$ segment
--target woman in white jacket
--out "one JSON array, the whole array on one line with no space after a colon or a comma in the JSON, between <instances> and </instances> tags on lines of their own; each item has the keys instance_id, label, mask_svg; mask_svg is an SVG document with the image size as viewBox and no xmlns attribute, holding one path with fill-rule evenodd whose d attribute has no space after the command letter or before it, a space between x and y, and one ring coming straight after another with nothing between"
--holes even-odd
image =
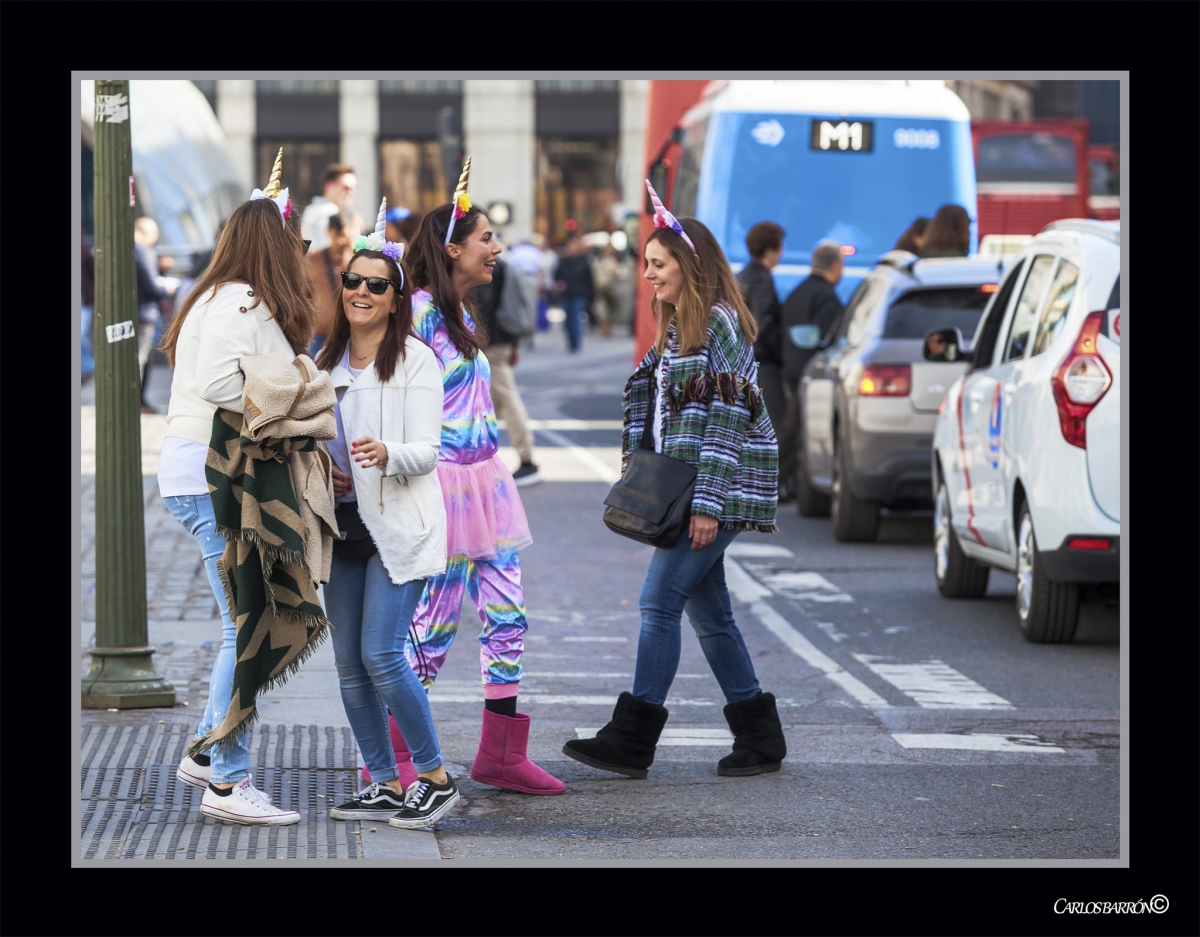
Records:
<instances>
[{"instance_id":1,"label":"woman in white jacket","mask_svg":"<svg viewBox=\"0 0 1200 937\"><path fill-rule=\"evenodd\" d=\"M223 623L222 641L211 676L208 701L196 735L199 739L224 720L232 695L237 633L216 567L226 545L217 530L204 467L216 408L242 412L243 376L239 366L241 357L272 353L299 354L308 347L315 315L311 299L312 287L304 262L304 247L291 217L286 191L266 197L257 189L254 197L234 210L216 243L210 263L170 325L161 345L174 369L166 432L158 473L160 493L171 514L196 538ZM210 754L184 758L176 771L180 782L204 789L200 809L205 815L242 824L283 825L300 822L300 814L273 806L265 793L252 786L249 769L249 738L217 746Z\"/></svg>"},{"instance_id":2,"label":"woman in white jacket","mask_svg":"<svg viewBox=\"0 0 1200 937\"><path fill-rule=\"evenodd\" d=\"M330 810L333 819L389 818L390 825L415 828L431 825L457 802L460 793L445 769L425 690L404 656L406 634L427 579L445 571L447 527L445 510L437 475L443 394L440 372L432 350L411 332L412 304L397 245L384 241L381 232L356 242L356 251L342 275L341 299L332 332L318 357L318 366L330 372L339 399L337 407L338 438L330 443L341 541L335 542L330 578L325 593L343 704L373 782L349 801ZM408 741L417 778L404 786L388 731L389 710Z\"/></svg>"}]
</instances>

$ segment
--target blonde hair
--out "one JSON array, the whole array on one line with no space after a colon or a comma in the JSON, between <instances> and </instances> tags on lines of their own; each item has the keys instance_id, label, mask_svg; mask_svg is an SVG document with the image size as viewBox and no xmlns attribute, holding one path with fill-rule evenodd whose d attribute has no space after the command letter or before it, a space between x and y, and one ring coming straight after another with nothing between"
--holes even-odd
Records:
<instances>
[{"instance_id":1,"label":"blonde hair","mask_svg":"<svg viewBox=\"0 0 1200 937\"><path fill-rule=\"evenodd\" d=\"M646 242L659 241L671 254L683 270L683 284L678 303L674 305L654 300L659 322L654 348L660 355L665 346L670 327L674 322L681 355L695 354L705 345L710 314L714 305L723 304L734 310L747 341L753 343L757 336L757 323L742 298L741 292L720 246L707 227L695 218L685 217L678 219L696 248L695 255L679 234L668 228L656 229Z\"/></svg>"}]
</instances>

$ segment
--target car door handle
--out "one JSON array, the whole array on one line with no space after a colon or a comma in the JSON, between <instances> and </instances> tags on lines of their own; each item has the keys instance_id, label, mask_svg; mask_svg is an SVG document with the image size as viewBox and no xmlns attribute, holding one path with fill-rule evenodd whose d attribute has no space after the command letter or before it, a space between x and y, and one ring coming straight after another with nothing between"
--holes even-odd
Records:
<instances>
[{"instance_id":1,"label":"car door handle","mask_svg":"<svg viewBox=\"0 0 1200 937\"><path fill-rule=\"evenodd\" d=\"M982 402L983 398L983 393L981 389L970 392L969 399L972 403L978 404Z\"/></svg>"}]
</instances>

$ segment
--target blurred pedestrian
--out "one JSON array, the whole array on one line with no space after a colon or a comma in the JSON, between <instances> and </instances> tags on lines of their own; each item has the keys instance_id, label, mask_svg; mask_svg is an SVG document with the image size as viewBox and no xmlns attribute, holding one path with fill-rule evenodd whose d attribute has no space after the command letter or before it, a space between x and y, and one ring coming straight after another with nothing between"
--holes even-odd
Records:
<instances>
[{"instance_id":1,"label":"blurred pedestrian","mask_svg":"<svg viewBox=\"0 0 1200 937\"><path fill-rule=\"evenodd\" d=\"M547 257L547 252L543 250L544 238L538 233L523 237L508 252L508 263L536 279L539 291L536 319L538 331L545 331L550 327L547 318L548 303L549 269L556 259Z\"/></svg>"},{"instance_id":2,"label":"blurred pedestrian","mask_svg":"<svg viewBox=\"0 0 1200 937\"><path fill-rule=\"evenodd\" d=\"M644 447L697 468L689 527L673 547L655 547L641 592L641 626L632 692L621 692L610 720L592 739L567 741L562 753L595 768L644 779L669 713L664 704L677 672L681 650L681 617L685 610L727 703L723 712L734 736L733 751L718 762L719 775L744 776L779 770L787 748L774 696L761 690L750 655L733 616L724 567L725 553L741 531L776 532L777 454L774 431L758 390L758 370L752 347L758 330L716 238L695 218L674 219L651 189L655 229L646 243L644 277L654 289L658 320L656 341L629 380L624 395L623 470L636 450Z\"/></svg>"},{"instance_id":3,"label":"blurred pedestrian","mask_svg":"<svg viewBox=\"0 0 1200 937\"><path fill-rule=\"evenodd\" d=\"M553 274L556 292L562 302L566 317L565 323L570 351L575 354L581 350L583 326L588 310L595 298L593 279L585 245L577 232L572 232L568 237L563 254L558 260Z\"/></svg>"},{"instance_id":4,"label":"blurred pedestrian","mask_svg":"<svg viewBox=\"0 0 1200 937\"><path fill-rule=\"evenodd\" d=\"M470 310L470 288L492 281L495 257L502 251L484 214L471 206L467 186L468 160L452 201L426 214L410 249L410 267L416 291L413 296L414 332L431 346L441 362L444 391L441 442L437 471L445 502L448 524L447 573L430 579L413 619L413 631L405 650L426 689L432 687L458 630L464 598L469 594L482 623L479 646L484 702L480 743L470 773L476 782L531 794L560 794L566 786L527 758L530 716L516 712L525 636L528 626L518 551L532 542L522 500L508 469L498 455L498 428L489 386L490 364L481 350L488 338Z\"/></svg>"},{"instance_id":5,"label":"blurred pedestrian","mask_svg":"<svg viewBox=\"0 0 1200 937\"><path fill-rule=\"evenodd\" d=\"M357 191L357 181L353 167L344 163L330 163L322 173L323 194L315 196L303 212L301 223L302 238L310 241L309 253L315 253L329 246L328 218L340 210L351 208Z\"/></svg>"},{"instance_id":6,"label":"blurred pedestrian","mask_svg":"<svg viewBox=\"0 0 1200 937\"><path fill-rule=\"evenodd\" d=\"M758 327L758 336L754 344L754 354L759 366L759 379L767 409L773 425L782 428L785 422L785 399L783 387L783 365L782 332L780 324L781 309L771 272L778 264L783 252L784 229L770 220L755 224L748 232L745 241L751 259L736 276L744 301L754 316Z\"/></svg>"},{"instance_id":7,"label":"blurred pedestrian","mask_svg":"<svg viewBox=\"0 0 1200 937\"><path fill-rule=\"evenodd\" d=\"M520 464L513 477L517 487L531 486L542 481L538 467L533 460L534 435L528 426L528 415L515 382L512 368L519 364L520 354L518 339L505 331L499 321L498 312L504 302L513 300L509 278L523 276L524 272L497 257L491 282L474 287L470 294L488 336L488 343L484 350L491 369L491 395L498 416L505 421L507 434L520 459Z\"/></svg>"},{"instance_id":8,"label":"blurred pedestrian","mask_svg":"<svg viewBox=\"0 0 1200 937\"><path fill-rule=\"evenodd\" d=\"M902 233L893 246L892 250L903 250L921 256L924 239L930 220L923 216L915 219L906 230Z\"/></svg>"},{"instance_id":9,"label":"blurred pedestrian","mask_svg":"<svg viewBox=\"0 0 1200 937\"><path fill-rule=\"evenodd\" d=\"M612 324L618 314L618 281L621 271L617 253L610 244L606 244L592 262L593 281L596 297L593 306L603 337L610 337L612 330Z\"/></svg>"},{"instance_id":10,"label":"blurred pedestrian","mask_svg":"<svg viewBox=\"0 0 1200 937\"><path fill-rule=\"evenodd\" d=\"M227 544L218 530L205 468L217 408L242 412L244 377L239 364L242 357L278 353L294 356L304 352L311 337L313 317L310 281L304 265L303 246L294 220L280 223L284 208L274 197L258 197L242 203L234 210L215 244L212 260L166 331L161 347L174 370L164 443L159 463L159 492L171 515L196 539L222 622L222 638L210 679L208 699L195 738L203 738L224 722L232 700L237 649L237 635L218 565ZM300 814L272 805L266 793L254 787L250 775L249 735L227 737L207 753L183 757L176 771L178 781L204 790L199 809L205 815L251 825L286 825L300 822Z\"/></svg>"},{"instance_id":11,"label":"blurred pedestrian","mask_svg":"<svg viewBox=\"0 0 1200 937\"><path fill-rule=\"evenodd\" d=\"M352 252L354 230L352 217L348 211L342 209L328 217L328 246L307 256L306 263L314 285L313 301L317 312L313 339L309 349L309 356L314 357L331 334L337 310L342 298L340 274Z\"/></svg>"},{"instance_id":12,"label":"blurred pedestrian","mask_svg":"<svg viewBox=\"0 0 1200 937\"><path fill-rule=\"evenodd\" d=\"M155 247L160 235L156 222L148 216L142 216L135 220L134 226L136 290L139 322L138 331L138 353L141 387L141 406L143 414L157 412L148 400L146 394L154 350L162 336L164 319L160 303L175 291L159 284L159 257Z\"/></svg>"},{"instance_id":13,"label":"blurred pedestrian","mask_svg":"<svg viewBox=\"0 0 1200 937\"><path fill-rule=\"evenodd\" d=\"M94 304L94 250L85 243L82 247L81 271L81 382L85 383L93 377L95 368L94 351L92 332Z\"/></svg>"},{"instance_id":14,"label":"blurred pedestrian","mask_svg":"<svg viewBox=\"0 0 1200 937\"><path fill-rule=\"evenodd\" d=\"M798 346L793 337L795 326L814 325L816 342L825 337L843 309L834 289L843 275L844 263L839 244L824 241L813 251L810 276L796 287L783 304L782 317L784 376L786 415L780 439L780 467L781 501L786 503L794 500L796 493L797 449L800 439L798 386L807 362L818 351L815 343L809 347Z\"/></svg>"},{"instance_id":15,"label":"blurred pedestrian","mask_svg":"<svg viewBox=\"0 0 1200 937\"><path fill-rule=\"evenodd\" d=\"M965 257L969 255L970 245L970 218L965 208L959 205L947 204L938 209L925 231L921 245L921 256L925 258L946 257Z\"/></svg>"}]
</instances>

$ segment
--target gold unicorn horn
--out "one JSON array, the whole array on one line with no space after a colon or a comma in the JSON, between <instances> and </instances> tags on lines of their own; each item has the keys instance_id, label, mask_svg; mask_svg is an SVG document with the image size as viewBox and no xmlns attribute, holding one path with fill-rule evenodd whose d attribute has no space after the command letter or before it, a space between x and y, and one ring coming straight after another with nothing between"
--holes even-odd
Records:
<instances>
[{"instance_id":1,"label":"gold unicorn horn","mask_svg":"<svg viewBox=\"0 0 1200 937\"><path fill-rule=\"evenodd\" d=\"M272 169L271 175L264 192L267 197L273 199L279 196L282 188L281 184L282 166L283 147L280 147Z\"/></svg>"},{"instance_id":2,"label":"gold unicorn horn","mask_svg":"<svg viewBox=\"0 0 1200 937\"><path fill-rule=\"evenodd\" d=\"M457 184L454 192L453 203L457 204L459 196L467 192L467 188L471 163L471 157L467 157L465 161Z\"/></svg>"}]
</instances>

